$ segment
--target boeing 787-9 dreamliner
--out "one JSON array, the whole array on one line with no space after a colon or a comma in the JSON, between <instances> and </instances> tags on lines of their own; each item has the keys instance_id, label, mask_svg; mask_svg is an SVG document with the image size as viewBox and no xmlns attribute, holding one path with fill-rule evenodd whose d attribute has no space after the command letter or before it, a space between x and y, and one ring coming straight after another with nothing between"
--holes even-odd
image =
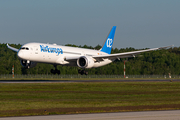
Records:
<instances>
[{"instance_id":1,"label":"boeing 787-9 dreamliner","mask_svg":"<svg viewBox=\"0 0 180 120\"><path fill-rule=\"evenodd\" d=\"M83 70L78 71L81 75L86 74L87 76L88 72L84 70L86 69L100 67L108 64L116 60L116 59L120 60L120 58L135 57L135 55L145 52L161 49L166 48L171 46L156 48L136 51L121 53L111 54L112 45L113 45L114 38L116 27L117 26L113 26L110 32L101 49L100 50L96 50L81 48L64 46L53 44L37 43L35 42L27 43L23 45L19 49L12 47L7 44L7 47L12 50L18 53L16 54L19 58L22 66L29 68L35 67L37 63L46 63L53 64L55 68L55 70L51 69L51 73L57 74L61 74L59 70L57 70L57 65L77 66Z\"/></svg>"}]
</instances>

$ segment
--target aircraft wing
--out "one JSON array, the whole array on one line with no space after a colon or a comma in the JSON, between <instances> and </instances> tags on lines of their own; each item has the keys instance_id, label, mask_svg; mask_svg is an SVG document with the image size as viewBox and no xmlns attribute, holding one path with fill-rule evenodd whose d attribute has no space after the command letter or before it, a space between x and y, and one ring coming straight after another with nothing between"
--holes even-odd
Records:
<instances>
[{"instance_id":1,"label":"aircraft wing","mask_svg":"<svg viewBox=\"0 0 180 120\"><path fill-rule=\"evenodd\" d=\"M16 52L18 52L18 49L10 46L7 44L7 47L12 50Z\"/></svg>"},{"instance_id":2,"label":"aircraft wing","mask_svg":"<svg viewBox=\"0 0 180 120\"><path fill-rule=\"evenodd\" d=\"M163 47L157 48L155 48L143 50L136 51L121 53L113 54L105 55L101 55L91 56L98 61L103 61L103 59L109 59L113 60L122 58L135 57L135 55L145 52L157 50L161 49L165 49L169 47L172 47L174 45L170 46Z\"/></svg>"}]
</instances>

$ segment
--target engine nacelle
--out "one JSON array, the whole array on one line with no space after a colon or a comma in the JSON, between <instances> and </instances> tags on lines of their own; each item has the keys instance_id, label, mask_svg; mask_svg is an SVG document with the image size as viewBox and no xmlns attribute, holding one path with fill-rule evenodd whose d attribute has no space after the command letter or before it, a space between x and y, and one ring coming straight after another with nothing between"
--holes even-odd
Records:
<instances>
[{"instance_id":1,"label":"engine nacelle","mask_svg":"<svg viewBox=\"0 0 180 120\"><path fill-rule=\"evenodd\" d=\"M77 63L78 67L83 68L92 68L94 65L94 59L93 61L92 57L82 56L77 60Z\"/></svg>"},{"instance_id":2,"label":"engine nacelle","mask_svg":"<svg viewBox=\"0 0 180 120\"><path fill-rule=\"evenodd\" d=\"M27 60L22 60L20 61L22 66L26 68L31 68L36 66L38 64L36 62L32 62Z\"/></svg>"}]
</instances>

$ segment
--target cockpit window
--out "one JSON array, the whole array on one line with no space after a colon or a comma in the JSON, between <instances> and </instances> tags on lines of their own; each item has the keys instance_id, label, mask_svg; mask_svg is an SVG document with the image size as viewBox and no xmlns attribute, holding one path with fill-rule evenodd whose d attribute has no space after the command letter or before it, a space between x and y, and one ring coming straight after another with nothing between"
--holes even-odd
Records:
<instances>
[{"instance_id":1,"label":"cockpit window","mask_svg":"<svg viewBox=\"0 0 180 120\"><path fill-rule=\"evenodd\" d=\"M27 47L24 47L20 48L20 50L29 50L29 48Z\"/></svg>"}]
</instances>

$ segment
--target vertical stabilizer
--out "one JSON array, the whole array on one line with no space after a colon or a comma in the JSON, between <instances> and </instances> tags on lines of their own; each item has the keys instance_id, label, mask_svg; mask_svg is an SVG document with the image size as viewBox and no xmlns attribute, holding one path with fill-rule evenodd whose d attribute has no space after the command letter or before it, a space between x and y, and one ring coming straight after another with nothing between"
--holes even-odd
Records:
<instances>
[{"instance_id":1,"label":"vertical stabilizer","mask_svg":"<svg viewBox=\"0 0 180 120\"><path fill-rule=\"evenodd\" d=\"M100 50L101 51L106 53L111 54L112 45L113 45L114 38L116 27L117 26L113 26L104 44Z\"/></svg>"}]
</instances>

